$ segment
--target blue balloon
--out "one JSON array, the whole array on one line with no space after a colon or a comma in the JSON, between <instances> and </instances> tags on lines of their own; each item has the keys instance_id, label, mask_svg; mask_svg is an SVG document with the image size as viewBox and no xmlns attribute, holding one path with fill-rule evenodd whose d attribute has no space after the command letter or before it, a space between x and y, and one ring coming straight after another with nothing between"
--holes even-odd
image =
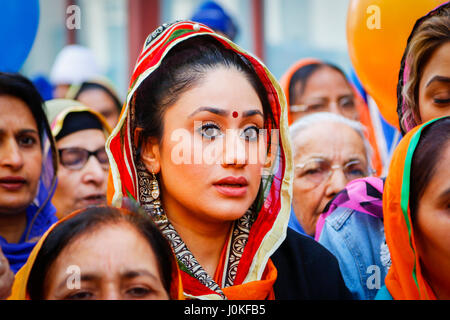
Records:
<instances>
[{"instance_id":1,"label":"blue balloon","mask_svg":"<svg viewBox=\"0 0 450 320\"><path fill-rule=\"evenodd\" d=\"M18 72L24 63L31 49L37 33L39 21L39 0L2 0L0 3L0 71L7 72Z\"/></svg>"}]
</instances>

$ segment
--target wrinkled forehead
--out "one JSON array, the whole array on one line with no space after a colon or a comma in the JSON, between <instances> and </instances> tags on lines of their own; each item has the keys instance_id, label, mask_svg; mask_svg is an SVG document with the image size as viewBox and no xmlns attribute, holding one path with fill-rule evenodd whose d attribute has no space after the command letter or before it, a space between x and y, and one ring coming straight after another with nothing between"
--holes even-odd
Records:
<instances>
[{"instance_id":1,"label":"wrinkled forehead","mask_svg":"<svg viewBox=\"0 0 450 320\"><path fill-rule=\"evenodd\" d=\"M359 158L366 160L364 141L358 133L352 128L344 124L328 122L313 124L298 132L292 139L292 146L294 154L294 162L301 161L320 156L331 161L335 159L345 159L357 156Z\"/></svg>"}]
</instances>

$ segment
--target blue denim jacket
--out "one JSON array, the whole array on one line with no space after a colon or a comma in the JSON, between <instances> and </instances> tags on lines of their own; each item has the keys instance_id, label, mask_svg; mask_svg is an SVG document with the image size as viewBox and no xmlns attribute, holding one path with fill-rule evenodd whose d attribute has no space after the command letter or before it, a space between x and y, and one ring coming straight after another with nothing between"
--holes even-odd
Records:
<instances>
[{"instance_id":1,"label":"blue denim jacket","mask_svg":"<svg viewBox=\"0 0 450 320\"><path fill-rule=\"evenodd\" d=\"M384 228L383 221L379 218L344 207L339 207L325 219L325 223L319 238L319 242L331 252L335 255L339 263L342 275L347 286L355 299L364 300L372 300L376 297L377 292L383 285L390 263L389 253L385 241Z\"/></svg>"}]
</instances>

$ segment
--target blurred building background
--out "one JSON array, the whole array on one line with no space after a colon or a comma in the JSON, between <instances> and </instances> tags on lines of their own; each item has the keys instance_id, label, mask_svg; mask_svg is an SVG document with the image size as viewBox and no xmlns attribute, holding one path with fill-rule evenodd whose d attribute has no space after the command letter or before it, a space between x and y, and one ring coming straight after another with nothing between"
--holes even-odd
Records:
<instances>
[{"instance_id":1,"label":"blurred building background","mask_svg":"<svg viewBox=\"0 0 450 320\"><path fill-rule=\"evenodd\" d=\"M127 91L129 77L139 52L147 35L162 23L182 19L189 19L195 10L204 0L40 0L40 19L38 32L31 52L21 71L25 76L34 77L38 75L48 76L57 54L67 44L81 44L93 50L103 72L114 84L123 99ZM303 57L315 57L334 63L349 73L351 64L347 53L346 34L346 14L349 0L216 0L235 20L239 30L235 42L247 50L259 56L278 79L292 63ZM71 5L79 6L80 20L79 29L69 30L66 23L72 12L66 12Z\"/></svg>"}]
</instances>

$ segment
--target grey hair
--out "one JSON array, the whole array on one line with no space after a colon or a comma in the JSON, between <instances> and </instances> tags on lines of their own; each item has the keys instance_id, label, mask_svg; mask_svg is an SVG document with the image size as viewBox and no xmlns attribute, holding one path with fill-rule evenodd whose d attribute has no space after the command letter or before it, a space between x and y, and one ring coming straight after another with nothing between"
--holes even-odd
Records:
<instances>
[{"instance_id":1,"label":"grey hair","mask_svg":"<svg viewBox=\"0 0 450 320\"><path fill-rule=\"evenodd\" d=\"M313 125L322 125L327 122L338 123L346 125L351 128L362 138L364 146L365 154L367 160L368 168L367 168L369 173L373 173L372 163L371 159L372 159L373 150L369 142L366 137L367 130L360 122L348 119L343 116L334 113L326 112L318 112L302 117L297 120L290 126L289 131L290 137L292 141L302 132L309 127ZM294 156L295 158L295 148L293 148Z\"/></svg>"}]
</instances>

